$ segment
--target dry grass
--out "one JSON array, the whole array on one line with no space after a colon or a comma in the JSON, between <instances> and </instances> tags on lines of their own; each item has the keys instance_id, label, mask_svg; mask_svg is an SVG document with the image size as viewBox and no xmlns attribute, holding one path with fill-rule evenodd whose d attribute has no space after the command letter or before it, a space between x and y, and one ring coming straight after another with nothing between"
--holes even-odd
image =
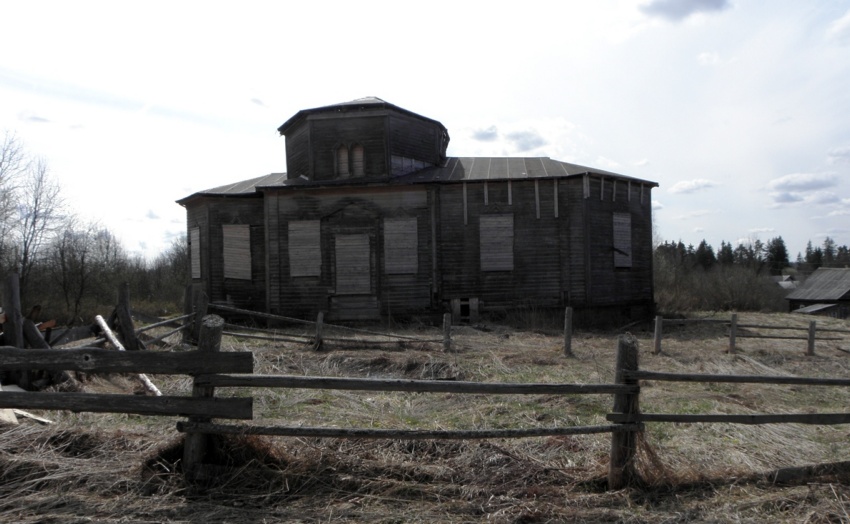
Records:
<instances>
[{"instance_id":1,"label":"dry grass","mask_svg":"<svg viewBox=\"0 0 850 524\"><path fill-rule=\"evenodd\" d=\"M646 482L642 488L604 492L610 435L457 442L271 438L218 438L215 461L202 479L189 483L181 475L182 442L171 419L117 415L42 412L59 423L49 428L30 424L0 429L0 522L526 522L601 521L642 522L850 522L850 470L847 426L822 427L798 425L739 426L727 424L648 424L640 446L639 468ZM578 333L572 344L576 358L564 358L558 331L519 331L495 325L456 328L457 353L443 354L438 344L407 342L370 349L368 343L328 344L320 353L295 343L225 338L225 351L254 351L256 372L264 373L514 382L604 383L612 380L617 333ZM504 396L257 389L246 393L255 397L255 417L264 424L459 429L602 424L611 406L610 396ZM727 338L722 326L669 327L661 356L651 354L651 332L630 327L641 343L641 368L659 371L847 377L849 340L818 343L815 357L804 356L805 341L739 339L740 353L726 354ZM685 413L844 412L850 404L850 392L842 388L708 384L644 383L641 400L643 411ZM775 469L825 463L821 470L782 484L773 483ZM135 387L127 377L97 377L83 386L101 392ZM786 315L741 314L740 323L806 324L806 320ZM186 394L192 385L185 377L151 377L166 394ZM439 329L422 325L397 328L398 333L439 340ZM818 319L818 324L848 329L847 323Z\"/></svg>"}]
</instances>

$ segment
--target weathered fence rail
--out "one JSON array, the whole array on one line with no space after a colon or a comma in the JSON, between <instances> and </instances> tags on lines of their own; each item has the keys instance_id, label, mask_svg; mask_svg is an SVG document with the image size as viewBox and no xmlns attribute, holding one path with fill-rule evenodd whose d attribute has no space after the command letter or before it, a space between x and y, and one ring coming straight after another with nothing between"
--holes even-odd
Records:
<instances>
[{"instance_id":1,"label":"weathered fence rail","mask_svg":"<svg viewBox=\"0 0 850 524\"><path fill-rule=\"evenodd\" d=\"M750 324L739 324L738 315L733 312L729 320L719 319L670 319L656 316L654 324L654 334L653 341L654 353L658 354L662 351L663 324L680 325L701 323L710 324L724 324L729 326L729 341L728 352L734 352L738 349L737 338L784 340L797 340L806 341L806 355L815 355L815 345L817 341L834 341L845 340L840 337L832 337L818 336L817 333L837 333L850 334L850 330L840 329L818 328L816 321L810 321L808 327ZM759 333L741 333L738 329L757 329L771 331L798 331L805 332L807 336L789 336Z\"/></svg>"}]
</instances>

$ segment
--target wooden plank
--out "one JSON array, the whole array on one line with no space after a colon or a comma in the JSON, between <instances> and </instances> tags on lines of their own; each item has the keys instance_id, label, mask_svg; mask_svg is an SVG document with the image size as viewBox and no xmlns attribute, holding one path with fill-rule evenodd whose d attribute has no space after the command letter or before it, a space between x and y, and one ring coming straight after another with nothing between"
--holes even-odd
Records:
<instances>
[{"instance_id":1,"label":"wooden plank","mask_svg":"<svg viewBox=\"0 0 850 524\"><path fill-rule=\"evenodd\" d=\"M418 272L418 223L416 217L406 217L402 218L384 218L384 269L386 274L414 274Z\"/></svg>"},{"instance_id":2,"label":"wooden plank","mask_svg":"<svg viewBox=\"0 0 850 524\"><path fill-rule=\"evenodd\" d=\"M483 215L479 218L480 246L480 263L481 271L512 271L514 267L514 214L494 214L492 215Z\"/></svg>"},{"instance_id":3,"label":"wooden plank","mask_svg":"<svg viewBox=\"0 0 850 524\"><path fill-rule=\"evenodd\" d=\"M101 394L84 393L8 392L0 392L0 408L24 408L31 409L64 410L75 412L124 413L158 416L198 416L234 419L251 419L253 412L253 398L199 398L172 396L151 397L135 395Z\"/></svg>"},{"instance_id":4,"label":"wooden plank","mask_svg":"<svg viewBox=\"0 0 850 524\"><path fill-rule=\"evenodd\" d=\"M194 227L190 229L189 235L190 253L191 277L193 279L201 279L201 257L200 234L200 228Z\"/></svg>"},{"instance_id":5,"label":"wooden plank","mask_svg":"<svg viewBox=\"0 0 850 524\"><path fill-rule=\"evenodd\" d=\"M288 222L288 232L290 276L294 277L311 276L321 276L321 251L320 220L300 220Z\"/></svg>"},{"instance_id":6,"label":"wooden plank","mask_svg":"<svg viewBox=\"0 0 850 524\"><path fill-rule=\"evenodd\" d=\"M738 375L703 374L688 374L644 371L627 371L627 377L642 380L715 383L740 383L785 384L827 386L850 386L850 379L838 378L817 378L786 376Z\"/></svg>"},{"instance_id":7,"label":"wooden plank","mask_svg":"<svg viewBox=\"0 0 850 524\"><path fill-rule=\"evenodd\" d=\"M833 425L850 423L850 413L814 414L761 414L741 415L719 414L653 414L641 413L633 416L617 413L607 414L606 419L613 422L633 423L654 422L697 423L729 423L751 425L790 423L818 425Z\"/></svg>"},{"instance_id":8,"label":"wooden plank","mask_svg":"<svg viewBox=\"0 0 850 524\"><path fill-rule=\"evenodd\" d=\"M225 278L229 278L245 280L252 280L251 267L250 226L246 224L239 224L237 225L222 225L223 253L223 273Z\"/></svg>"},{"instance_id":9,"label":"wooden plank","mask_svg":"<svg viewBox=\"0 0 850 524\"><path fill-rule=\"evenodd\" d=\"M632 267L632 236L631 215L627 213L614 212L613 215L613 238L614 260L614 267L623 268L628 268Z\"/></svg>"},{"instance_id":10,"label":"wooden plank","mask_svg":"<svg viewBox=\"0 0 850 524\"><path fill-rule=\"evenodd\" d=\"M353 294L358 295L371 293L371 262L370 239L368 234L338 234L335 238L336 270L336 294Z\"/></svg>"},{"instance_id":11,"label":"wooden plank","mask_svg":"<svg viewBox=\"0 0 850 524\"><path fill-rule=\"evenodd\" d=\"M190 423L181 421L177 423L177 431L187 433L290 436L301 437L338 438L401 439L405 440L420 439L460 440L473 439L519 438L592 434L634 431L640 427L635 424L563 427L550 428L516 429L452 430L411 430L343 428L298 427L274 426L233 425Z\"/></svg>"},{"instance_id":12,"label":"wooden plank","mask_svg":"<svg viewBox=\"0 0 850 524\"><path fill-rule=\"evenodd\" d=\"M208 355L198 351L176 352L122 352L97 348L59 349L24 349L0 346L0 370L11 370L34 369L53 371L71 370L98 373L132 373L177 374L244 373L251 373L253 369L253 355L249 352L227 352Z\"/></svg>"},{"instance_id":13,"label":"wooden plank","mask_svg":"<svg viewBox=\"0 0 850 524\"><path fill-rule=\"evenodd\" d=\"M196 384L217 387L260 387L283 388L328 389L372 391L428 392L435 393L440 392L482 394L595 394L638 393L640 387L611 384L506 383L483 383L459 381L440 381L397 379L378 379L300 376L288 375L254 375L218 374L196 376Z\"/></svg>"}]
</instances>

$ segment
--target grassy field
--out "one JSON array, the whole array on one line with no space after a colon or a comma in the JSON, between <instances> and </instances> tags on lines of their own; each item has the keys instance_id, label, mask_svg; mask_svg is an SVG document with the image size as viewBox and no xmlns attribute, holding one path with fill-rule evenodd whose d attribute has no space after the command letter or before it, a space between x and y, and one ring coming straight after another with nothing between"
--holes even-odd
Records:
<instances>
[{"instance_id":1,"label":"grassy field","mask_svg":"<svg viewBox=\"0 0 850 524\"><path fill-rule=\"evenodd\" d=\"M638 465L646 485L613 492L604 491L611 435L598 435L477 441L426 441L307 439L278 437L222 438L217 443L218 464L204 480L190 485L180 475L181 441L173 419L136 416L39 412L57 424L42 427L29 422L0 429L0 522L528 522L850 522L850 462L848 426L692 424L649 423L641 440ZM511 382L611 383L618 332L578 332L573 339L574 358L563 357L562 336L556 329L521 329L485 324L454 328L455 353L443 353L439 342L407 342L375 346L368 335L349 336L349 342L330 342L319 352L304 344L224 337L223 350L254 352L256 373ZM604 424L613 402L610 395L564 396L553 395L515 396L256 389L252 391L221 389L219 395L253 395L256 423L313 426L432 429L529 428ZM848 377L850 339L817 342L815 356L805 356L806 341L738 339L739 352L729 355L725 326L703 324L666 328L662 355L653 355L650 325L628 328L640 342L641 369L673 372ZM642 384L641 410L648 413L783 413L846 412L850 403L848 388L651 382ZM128 376L89 377L84 386L89 391L133 391L138 385ZM739 323L807 326L809 318L787 315L741 313ZM151 376L164 394L188 394L192 384L187 377ZM778 469L824 464L819 473L776 484L772 479ZM441 339L441 330L422 323L393 328L395 333L432 340ZM818 327L850 328L846 322L818 318Z\"/></svg>"}]
</instances>

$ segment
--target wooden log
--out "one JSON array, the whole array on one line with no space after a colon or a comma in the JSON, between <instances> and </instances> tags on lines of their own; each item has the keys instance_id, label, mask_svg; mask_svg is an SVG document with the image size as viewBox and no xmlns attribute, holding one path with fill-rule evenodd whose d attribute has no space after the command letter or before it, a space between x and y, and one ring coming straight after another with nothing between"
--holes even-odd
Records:
<instances>
[{"instance_id":1,"label":"wooden log","mask_svg":"<svg viewBox=\"0 0 850 524\"><path fill-rule=\"evenodd\" d=\"M661 353L662 341L663 320L662 316L656 316L655 319L654 344L654 349L653 353L657 355Z\"/></svg>"},{"instance_id":2,"label":"wooden log","mask_svg":"<svg viewBox=\"0 0 850 524\"><path fill-rule=\"evenodd\" d=\"M116 307L116 313L118 322L117 326L117 330L125 349L129 351L135 351L143 348L136 335L130 307L130 303L129 282L124 282L119 289L118 299L118 303Z\"/></svg>"},{"instance_id":3,"label":"wooden log","mask_svg":"<svg viewBox=\"0 0 850 524\"><path fill-rule=\"evenodd\" d=\"M97 315L95 319L103 331L103 332L106 337L115 347L119 351L125 351L125 350L121 343L116 338L101 315ZM145 388L156 396L161 396L162 394L160 390L156 387L144 373L138 373L137 376Z\"/></svg>"},{"instance_id":4,"label":"wooden log","mask_svg":"<svg viewBox=\"0 0 850 524\"><path fill-rule=\"evenodd\" d=\"M184 474L189 478L193 478L197 471L198 465L204 462L210 445L210 434L194 433L187 436L184 441L184 451L183 460ZM199 322L200 328L198 342L198 352L211 356L220 352L224 321L221 317L214 315L207 315ZM196 400L216 400L214 396L215 392L214 387L199 384L196 376L193 384L192 393L192 398ZM189 423L211 423L212 416L197 415L189 418Z\"/></svg>"},{"instance_id":5,"label":"wooden log","mask_svg":"<svg viewBox=\"0 0 850 524\"><path fill-rule=\"evenodd\" d=\"M469 439L520 438L608 433L637 430L637 425L620 424L595 426L584 426L549 428L521 429L450 430L417 430L321 428L307 427L234 425L182 422L177 422L177 430L186 433L230 434L245 435L261 435L332 438L389 439L401 439L405 440L418 439L450 440Z\"/></svg>"},{"instance_id":6,"label":"wooden log","mask_svg":"<svg viewBox=\"0 0 850 524\"><path fill-rule=\"evenodd\" d=\"M194 332L193 328L194 314L194 307L192 303L194 286L192 284L188 284L184 291L184 329L182 336L182 343L187 345L193 343L192 337Z\"/></svg>"},{"instance_id":7,"label":"wooden log","mask_svg":"<svg viewBox=\"0 0 850 524\"><path fill-rule=\"evenodd\" d=\"M200 333L202 329L203 321L207 314L209 300L202 285L199 284L194 286L193 293L193 300L192 302L195 316L193 326L193 340L200 343Z\"/></svg>"},{"instance_id":8,"label":"wooden log","mask_svg":"<svg viewBox=\"0 0 850 524\"><path fill-rule=\"evenodd\" d=\"M180 323L193 315L184 315L173 318L156 322L136 329L135 332L137 335L152 329L164 326L179 326L178 330L184 327L178 323Z\"/></svg>"},{"instance_id":9,"label":"wooden log","mask_svg":"<svg viewBox=\"0 0 850 524\"><path fill-rule=\"evenodd\" d=\"M608 490L617 490L632 484L640 479L635 466L635 460L637 444L637 430L612 433L611 449L608 476ZM635 337L631 335L624 335L619 338L615 373L615 383L627 386L636 386L637 381L627 376L625 372L638 370L638 343ZM639 415L639 392L615 394L614 398L613 411L626 417L633 418Z\"/></svg>"},{"instance_id":10,"label":"wooden log","mask_svg":"<svg viewBox=\"0 0 850 524\"><path fill-rule=\"evenodd\" d=\"M727 423L751 425L790 423L817 425L827 425L846 424L850 423L850 413L810 414L674 414L654 414L643 413L628 415L620 413L607 414L606 419L612 422L633 423L657 422L692 423Z\"/></svg>"},{"instance_id":11,"label":"wooden log","mask_svg":"<svg viewBox=\"0 0 850 524\"><path fill-rule=\"evenodd\" d=\"M729 336L729 347L728 349L729 353L735 353L736 350L737 326L738 317L736 313L733 313L731 317L730 329Z\"/></svg>"},{"instance_id":12,"label":"wooden log","mask_svg":"<svg viewBox=\"0 0 850 524\"><path fill-rule=\"evenodd\" d=\"M316 334L314 344L314 350L320 350L322 346L323 342L322 334L324 314L322 311L319 311L317 316L316 327Z\"/></svg>"},{"instance_id":13,"label":"wooden log","mask_svg":"<svg viewBox=\"0 0 850 524\"><path fill-rule=\"evenodd\" d=\"M452 317L450 313L444 313L443 318L443 348L445 352L450 352L452 348L451 347L451 327Z\"/></svg>"},{"instance_id":14,"label":"wooden log","mask_svg":"<svg viewBox=\"0 0 850 524\"><path fill-rule=\"evenodd\" d=\"M816 321L810 321L809 326L808 334L807 353L805 353L809 356L815 356L815 347L816 325Z\"/></svg>"},{"instance_id":15,"label":"wooden log","mask_svg":"<svg viewBox=\"0 0 850 524\"><path fill-rule=\"evenodd\" d=\"M126 413L157 416L196 416L238 419L252 419L253 400L249 398L198 398L174 396L160 396L156 397L133 395L51 392L4 392L0 393L0 408L20 408L31 409L64 410L75 412Z\"/></svg>"},{"instance_id":16,"label":"wooden log","mask_svg":"<svg viewBox=\"0 0 850 524\"><path fill-rule=\"evenodd\" d=\"M787 376L745 375L699 374L690 374L658 372L639 370L625 372L626 376L638 380L715 383L739 383L772 384L780 385L784 384L826 386L850 386L850 379L838 378L818 378Z\"/></svg>"},{"instance_id":17,"label":"wooden log","mask_svg":"<svg viewBox=\"0 0 850 524\"><path fill-rule=\"evenodd\" d=\"M23 325L25 338L30 347L35 349L27 350L17 350L26 361L32 362L31 356L35 350L51 350L51 347L43 337L38 327L34 322L28 319L24 319ZM51 370L44 368L32 367L32 369L51 371L50 379L52 383L57 384L64 383L70 381L77 382L65 369ZM30 369L29 367L19 369Z\"/></svg>"},{"instance_id":18,"label":"wooden log","mask_svg":"<svg viewBox=\"0 0 850 524\"><path fill-rule=\"evenodd\" d=\"M211 355L198 351L176 352L120 352L98 348L58 349L24 349L0 346L0 370L14 370L32 368L53 371L67 370L97 373L127 373L176 374L249 373L253 370L253 355L249 352L227 352Z\"/></svg>"},{"instance_id":19,"label":"wooden log","mask_svg":"<svg viewBox=\"0 0 850 524\"><path fill-rule=\"evenodd\" d=\"M572 331L573 311L572 307L568 307L565 309L564 332L564 355L567 357L573 357L574 355L572 349Z\"/></svg>"},{"instance_id":20,"label":"wooden log","mask_svg":"<svg viewBox=\"0 0 850 524\"><path fill-rule=\"evenodd\" d=\"M435 380L345 378L337 377L317 377L286 375L202 375L196 377L195 382L199 386L222 387L247 387L325 389L359 391L381 391L478 394L635 394L640 390L636 383L628 384L569 384L547 383L487 383Z\"/></svg>"}]
</instances>

